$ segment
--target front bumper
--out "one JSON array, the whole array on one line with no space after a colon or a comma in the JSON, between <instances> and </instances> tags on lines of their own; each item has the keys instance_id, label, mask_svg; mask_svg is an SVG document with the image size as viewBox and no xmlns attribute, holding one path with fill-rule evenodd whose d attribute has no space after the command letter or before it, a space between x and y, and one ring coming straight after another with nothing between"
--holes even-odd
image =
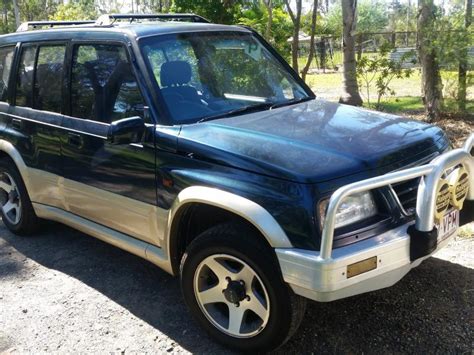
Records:
<instances>
[{"instance_id":1,"label":"front bumper","mask_svg":"<svg viewBox=\"0 0 474 355\"><path fill-rule=\"evenodd\" d=\"M437 207L437 194L439 183L447 170L461 165L469 172L468 189L465 204L471 213L474 200L474 133L468 139L462 148L452 150L437 157L430 164L391 173L344 186L334 192L330 199L323 229L320 252L288 248L275 249L284 279L297 294L317 301L326 302L391 286L397 282L413 268L447 244L456 233L441 241L438 240L438 235L435 225L435 211ZM417 177L421 177L417 198L416 217L414 224L407 224L366 240L332 250L336 210L345 197L358 192L367 191ZM348 276L348 266L368 259L373 260L374 264L371 269L352 277ZM461 218L462 222L472 221L472 213L466 214L463 209Z\"/></svg>"}]
</instances>

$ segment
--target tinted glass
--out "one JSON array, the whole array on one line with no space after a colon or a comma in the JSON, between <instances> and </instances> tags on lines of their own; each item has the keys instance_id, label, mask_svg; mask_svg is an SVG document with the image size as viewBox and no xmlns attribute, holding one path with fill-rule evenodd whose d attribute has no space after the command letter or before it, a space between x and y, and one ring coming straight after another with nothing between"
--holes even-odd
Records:
<instances>
[{"instance_id":1,"label":"tinted glass","mask_svg":"<svg viewBox=\"0 0 474 355\"><path fill-rule=\"evenodd\" d=\"M176 34L149 38L142 41L142 48L173 119L177 123L191 123L207 117L219 116L223 114L253 106L266 107L308 97L305 90L282 64L257 38L250 34L237 32L198 32L196 33Z\"/></svg>"},{"instance_id":2,"label":"tinted glass","mask_svg":"<svg viewBox=\"0 0 474 355\"><path fill-rule=\"evenodd\" d=\"M21 106L25 106L32 107L33 103L33 98L32 91L34 76L34 66L36 50L36 46L32 46L23 48L20 60L20 63L17 77L16 90L16 105Z\"/></svg>"},{"instance_id":3,"label":"tinted glass","mask_svg":"<svg viewBox=\"0 0 474 355\"><path fill-rule=\"evenodd\" d=\"M124 118L135 116L143 116L143 101L131 68L125 49L121 46L96 44L97 45L79 45L75 47L73 59L71 90L73 116L108 123Z\"/></svg>"},{"instance_id":4,"label":"tinted glass","mask_svg":"<svg viewBox=\"0 0 474 355\"><path fill-rule=\"evenodd\" d=\"M62 93L62 77L66 47L63 45L55 45L53 46L41 46L39 50L36 68L35 79L35 92L34 107L41 110L50 111L60 113L61 111Z\"/></svg>"},{"instance_id":5,"label":"tinted glass","mask_svg":"<svg viewBox=\"0 0 474 355\"><path fill-rule=\"evenodd\" d=\"M0 101L6 101L7 97L9 76L11 71L14 53L14 47L4 47L0 49Z\"/></svg>"}]
</instances>

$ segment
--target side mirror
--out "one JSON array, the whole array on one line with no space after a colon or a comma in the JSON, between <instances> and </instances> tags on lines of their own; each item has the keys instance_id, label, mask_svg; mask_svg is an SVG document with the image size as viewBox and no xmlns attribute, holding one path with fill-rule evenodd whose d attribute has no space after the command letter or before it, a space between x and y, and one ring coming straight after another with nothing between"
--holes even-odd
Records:
<instances>
[{"instance_id":1,"label":"side mirror","mask_svg":"<svg viewBox=\"0 0 474 355\"><path fill-rule=\"evenodd\" d=\"M137 116L127 118L115 121L110 124L109 129L107 136L107 141L111 144L118 145L122 144L139 143L141 140L144 132L145 126L143 118Z\"/></svg>"}]
</instances>

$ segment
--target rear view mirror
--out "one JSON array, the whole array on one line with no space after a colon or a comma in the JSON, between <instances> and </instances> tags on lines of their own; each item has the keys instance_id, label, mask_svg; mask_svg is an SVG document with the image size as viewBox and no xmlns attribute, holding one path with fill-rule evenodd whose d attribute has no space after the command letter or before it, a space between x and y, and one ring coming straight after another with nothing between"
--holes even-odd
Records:
<instances>
[{"instance_id":1,"label":"rear view mirror","mask_svg":"<svg viewBox=\"0 0 474 355\"><path fill-rule=\"evenodd\" d=\"M115 121L110 124L108 133L107 137L107 141L111 144L119 145L120 144L124 144L137 143L141 141L145 127L143 118L137 116L127 118Z\"/></svg>"}]
</instances>

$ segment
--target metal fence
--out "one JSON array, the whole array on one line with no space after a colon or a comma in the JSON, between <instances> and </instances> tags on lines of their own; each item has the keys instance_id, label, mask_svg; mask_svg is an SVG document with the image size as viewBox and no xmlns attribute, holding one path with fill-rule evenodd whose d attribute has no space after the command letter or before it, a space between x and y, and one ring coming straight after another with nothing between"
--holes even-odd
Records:
<instances>
[{"instance_id":1,"label":"metal fence","mask_svg":"<svg viewBox=\"0 0 474 355\"><path fill-rule=\"evenodd\" d=\"M389 44L393 49L389 57L394 60L399 60L404 57L404 67L418 67L416 50L418 41L418 33L414 31L410 32L383 32L361 33L356 34L356 58L359 59L364 55L375 55L380 49L382 45ZM322 73L338 71L342 70L343 59L342 48L342 38L339 36L328 36L322 35L315 37L315 43L316 55L310 67L310 73ZM300 60L301 66L306 63L309 46L309 41L304 41L300 43ZM468 51L469 65L470 69L474 67L474 45ZM406 53L410 53L407 57Z\"/></svg>"}]
</instances>

